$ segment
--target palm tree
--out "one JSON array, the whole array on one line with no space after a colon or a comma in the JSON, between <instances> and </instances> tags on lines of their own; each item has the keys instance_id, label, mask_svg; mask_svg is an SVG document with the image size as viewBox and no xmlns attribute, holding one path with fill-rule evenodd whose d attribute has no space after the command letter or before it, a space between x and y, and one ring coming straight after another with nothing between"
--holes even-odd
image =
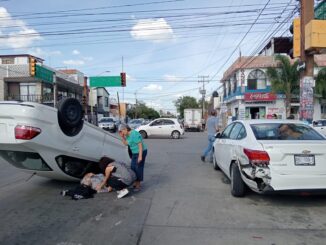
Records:
<instances>
[{"instance_id":1,"label":"palm tree","mask_svg":"<svg viewBox=\"0 0 326 245\"><path fill-rule=\"evenodd\" d=\"M315 92L315 93L320 95L323 97L321 98L326 98L326 69L324 66L319 72L316 79Z\"/></svg>"},{"instance_id":2,"label":"palm tree","mask_svg":"<svg viewBox=\"0 0 326 245\"><path fill-rule=\"evenodd\" d=\"M299 73L297 70L298 60L291 64L290 60L287 56L281 55L276 55L276 59L280 65L276 68L271 67L267 69L267 75L271 82L272 91L275 93L281 93L285 95L285 100L286 114L287 118L291 113L291 99L293 94L299 94L300 89L299 84Z\"/></svg>"}]
</instances>

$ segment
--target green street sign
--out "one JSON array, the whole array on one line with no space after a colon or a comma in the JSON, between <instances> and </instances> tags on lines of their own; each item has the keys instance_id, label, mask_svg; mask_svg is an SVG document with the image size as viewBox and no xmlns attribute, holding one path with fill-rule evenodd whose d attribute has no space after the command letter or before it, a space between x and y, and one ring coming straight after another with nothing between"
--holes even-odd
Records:
<instances>
[{"instance_id":1,"label":"green street sign","mask_svg":"<svg viewBox=\"0 0 326 245\"><path fill-rule=\"evenodd\" d=\"M315 13L315 19L324 20L326 20L326 1L323 1L319 3L316 7L314 11Z\"/></svg>"},{"instance_id":2,"label":"green street sign","mask_svg":"<svg viewBox=\"0 0 326 245\"><path fill-rule=\"evenodd\" d=\"M120 87L122 86L121 81L121 77L119 76L97 76L93 77L90 77L90 87Z\"/></svg>"},{"instance_id":3,"label":"green street sign","mask_svg":"<svg viewBox=\"0 0 326 245\"><path fill-rule=\"evenodd\" d=\"M45 82L49 83L53 83L53 71L47 69L41 66L36 64L35 67L35 77L40 79L44 81Z\"/></svg>"}]
</instances>

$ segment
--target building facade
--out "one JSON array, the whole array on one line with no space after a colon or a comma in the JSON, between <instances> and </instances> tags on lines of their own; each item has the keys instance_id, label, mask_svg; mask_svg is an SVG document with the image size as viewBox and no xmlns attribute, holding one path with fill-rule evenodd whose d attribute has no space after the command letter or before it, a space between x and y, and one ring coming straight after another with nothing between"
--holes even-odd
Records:
<instances>
[{"instance_id":1,"label":"building facade","mask_svg":"<svg viewBox=\"0 0 326 245\"><path fill-rule=\"evenodd\" d=\"M267 76L266 72L268 67L272 67L277 68L278 65L274 56L255 56L251 57L240 57L225 71L222 81L222 89L221 93L223 100L221 107L221 112L234 119L266 119L271 118L273 114L276 114L279 119L286 119L285 98L284 94L276 94L272 92L271 83ZM314 121L326 117L326 100L315 94L314 97ZM326 55L315 55L315 67L314 76L316 77L321 69L326 66ZM293 95L291 102L291 112L297 119L299 118L300 98L298 95Z\"/></svg>"},{"instance_id":2,"label":"building facade","mask_svg":"<svg viewBox=\"0 0 326 245\"><path fill-rule=\"evenodd\" d=\"M258 56L254 57L239 57L225 73L222 80L223 86L223 106L221 108L224 112L227 111L227 115L237 119L259 119L268 118L275 114L281 119L286 117L284 98L284 96L280 94L273 94L271 88L271 84L267 76L266 71L268 67L277 67L277 63L272 56Z\"/></svg>"},{"instance_id":3,"label":"building facade","mask_svg":"<svg viewBox=\"0 0 326 245\"><path fill-rule=\"evenodd\" d=\"M23 54L19 55L0 55L0 100L14 100L35 102L55 106L62 98L71 97L81 100L83 91L83 86L79 85L77 80L67 76L67 74L56 70L43 64L44 59L27 54ZM31 61L36 62L37 68L36 73L39 73L39 77L31 74Z\"/></svg>"}]
</instances>

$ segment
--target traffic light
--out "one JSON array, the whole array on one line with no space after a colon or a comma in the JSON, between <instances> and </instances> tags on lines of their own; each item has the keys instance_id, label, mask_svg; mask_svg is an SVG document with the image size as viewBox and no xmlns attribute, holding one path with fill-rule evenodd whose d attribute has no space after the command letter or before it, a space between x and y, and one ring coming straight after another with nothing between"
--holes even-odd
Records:
<instances>
[{"instance_id":1,"label":"traffic light","mask_svg":"<svg viewBox=\"0 0 326 245\"><path fill-rule=\"evenodd\" d=\"M122 87L126 87L126 74L127 73L124 72L120 73L121 81L121 85Z\"/></svg>"},{"instance_id":2,"label":"traffic light","mask_svg":"<svg viewBox=\"0 0 326 245\"><path fill-rule=\"evenodd\" d=\"M290 52L291 59L292 58L296 58L301 56L301 39L300 22L300 18L296 18L293 20L293 24L290 27L290 31L293 35L293 47Z\"/></svg>"},{"instance_id":3,"label":"traffic light","mask_svg":"<svg viewBox=\"0 0 326 245\"><path fill-rule=\"evenodd\" d=\"M29 59L29 66L30 74L31 76L35 76L36 70L36 59L31 57Z\"/></svg>"}]
</instances>

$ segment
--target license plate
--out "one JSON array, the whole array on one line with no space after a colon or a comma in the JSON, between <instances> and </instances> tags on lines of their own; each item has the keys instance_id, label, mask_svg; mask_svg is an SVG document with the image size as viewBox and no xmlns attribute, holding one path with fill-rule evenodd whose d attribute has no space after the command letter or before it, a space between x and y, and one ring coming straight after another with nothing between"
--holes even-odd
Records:
<instances>
[{"instance_id":1,"label":"license plate","mask_svg":"<svg viewBox=\"0 0 326 245\"><path fill-rule=\"evenodd\" d=\"M315 156L313 155L294 155L294 159L295 165L300 166L314 166L315 164Z\"/></svg>"}]
</instances>

